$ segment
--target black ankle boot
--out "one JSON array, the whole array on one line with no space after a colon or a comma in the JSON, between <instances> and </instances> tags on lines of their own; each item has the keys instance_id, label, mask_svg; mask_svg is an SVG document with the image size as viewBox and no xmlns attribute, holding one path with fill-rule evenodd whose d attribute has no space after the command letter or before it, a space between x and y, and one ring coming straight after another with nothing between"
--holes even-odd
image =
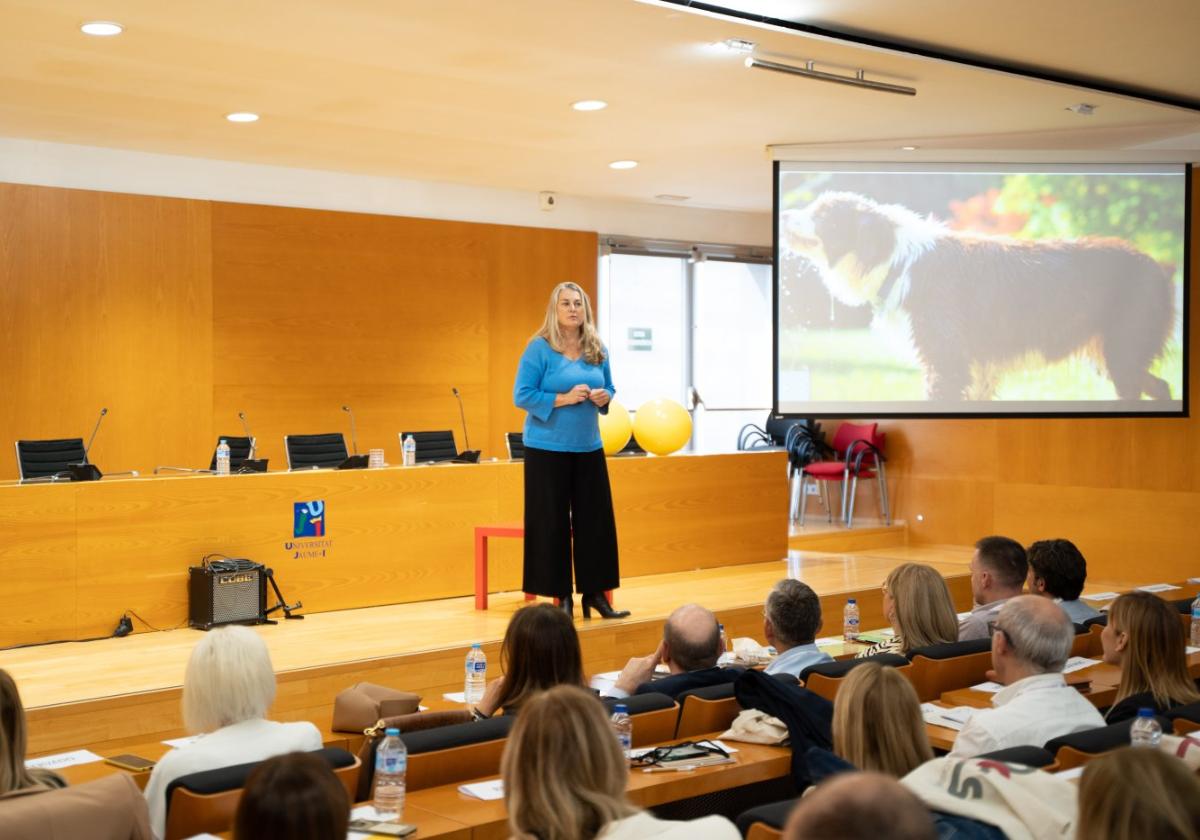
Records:
<instances>
[{"instance_id":1,"label":"black ankle boot","mask_svg":"<svg viewBox=\"0 0 1200 840\"><path fill-rule=\"evenodd\" d=\"M597 611L602 618L608 619L623 618L629 616L630 612L626 610L614 610L605 597L603 593L591 593L583 595L581 602L584 618L589 618L593 609Z\"/></svg>"}]
</instances>

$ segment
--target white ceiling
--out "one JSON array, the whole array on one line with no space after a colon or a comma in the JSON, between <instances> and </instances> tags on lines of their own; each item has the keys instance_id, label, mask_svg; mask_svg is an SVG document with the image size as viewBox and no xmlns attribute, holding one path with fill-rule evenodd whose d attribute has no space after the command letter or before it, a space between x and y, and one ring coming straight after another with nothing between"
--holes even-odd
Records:
<instances>
[{"instance_id":1,"label":"white ceiling","mask_svg":"<svg viewBox=\"0 0 1200 840\"><path fill-rule=\"evenodd\" d=\"M630 0L287 0L0 0L0 136L578 195L651 201L660 193L688 196L687 205L761 211L771 206L768 145L886 153L912 143L934 157L956 149L1112 151L1148 147L1200 159L1200 113L918 58L798 36ZM1007 0L1002 5L943 0L776 0L752 4L778 16L805 15L808 22L1116 82L1200 100L1200 1L1158 0L1150 7L1119 0ZM819 69L912 85L919 95L905 98L744 68L741 59L708 46L731 36L757 41L756 55L783 61L815 60ZM81 21L115 19L127 28L118 38L96 39L78 33ZM609 100L606 111L577 114L568 105L581 97ZM222 116L233 110L256 110L264 118L252 125L230 125ZM1079 117L1064 108L1082 100L1099 106L1092 117ZM639 160L639 168L615 173L606 164L622 157Z\"/></svg>"}]
</instances>

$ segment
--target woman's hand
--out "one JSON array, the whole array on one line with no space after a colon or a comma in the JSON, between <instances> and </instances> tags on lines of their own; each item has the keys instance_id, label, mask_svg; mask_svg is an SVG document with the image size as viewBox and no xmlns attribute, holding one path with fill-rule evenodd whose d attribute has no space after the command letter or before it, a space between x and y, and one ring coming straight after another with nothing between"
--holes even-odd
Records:
<instances>
[{"instance_id":1,"label":"woman's hand","mask_svg":"<svg viewBox=\"0 0 1200 840\"><path fill-rule=\"evenodd\" d=\"M490 717L495 713L499 706L498 702L503 688L504 681L504 677L499 677L491 682L487 687L484 697L475 708L485 716Z\"/></svg>"},{"instance_id":2,"label":"woman's hand","mask_svg":"<svg viewBox=\"0 0 1200 840\"><path fill-rule=\"evenodd\" d=\"M556 395L555 403L555 407L560 407L578 404L588 399L592 392L586 384L579 384L566 393Z\"/></svg>"},{"instance_id":3,"label":"woman's hand","mask_svg":"<svg viewBox=\"0 0 1200 840\"><path fill-rule=\"evenodd\" d=\"M602 388L598 388L590 391L589 400L598 407L602 408L610 402L611 396L607 390Z\"/></svg>"}]
</instances>

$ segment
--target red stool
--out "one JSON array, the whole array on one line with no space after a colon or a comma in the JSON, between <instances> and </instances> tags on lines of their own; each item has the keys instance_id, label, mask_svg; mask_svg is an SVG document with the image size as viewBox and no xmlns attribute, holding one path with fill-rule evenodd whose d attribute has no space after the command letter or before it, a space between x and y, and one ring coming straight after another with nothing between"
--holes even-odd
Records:
<instances>
[{"instance_id":1,"label":"red stool","mask_svg":"<svg viewBox=\"0 0 1200 840\"><path fill-rule=\"evenodd\" d=\"M488 610L488 537L524 538L525 530L522 523L502 523L490 525L476 526L474 530L475 540L475 609L480 610ZM525 601L533 601L537 597L533 594L525 593ZM611 604L612 592L608 591L604 594ZM558 604L560 599L555 598L553 603Z\"/></svg>"}]
</instances>

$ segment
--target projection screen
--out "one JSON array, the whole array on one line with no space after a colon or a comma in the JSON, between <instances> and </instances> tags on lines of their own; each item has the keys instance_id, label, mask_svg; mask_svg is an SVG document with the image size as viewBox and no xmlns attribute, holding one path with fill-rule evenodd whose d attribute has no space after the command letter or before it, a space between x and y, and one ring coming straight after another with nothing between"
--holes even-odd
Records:
<instances>
[{"instance_id":1,"label":"projection screen","mask_svg":"<svg viewBox=\"0 0 1200 840\"><path fill-rule=\"evenodd\" d=\"M1185 165L871 164L776 162L775 167L775 412L803 417L999 415L1181 415L1187 412L1187 251L1189 171Z\"/></svg>"}]
</instances>

